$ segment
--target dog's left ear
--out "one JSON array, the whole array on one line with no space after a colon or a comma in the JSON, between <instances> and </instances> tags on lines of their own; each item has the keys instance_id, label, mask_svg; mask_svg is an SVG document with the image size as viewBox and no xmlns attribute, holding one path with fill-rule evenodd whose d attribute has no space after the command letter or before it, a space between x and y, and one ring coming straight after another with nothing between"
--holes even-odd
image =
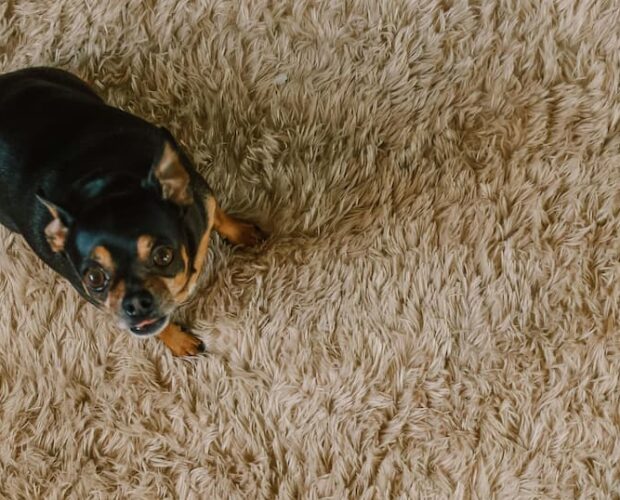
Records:
<instances>
[{"instance_id":1,"label":"dog's left ear","mask_svg":"<svg viewBox=\"0 0 620 500\"><path fill-rule=\"evenodd\" d=\"M159 186L163 198L181 206L190 206L193 202L193 195L190 183L190 176L183 164L181 156L176 147L170 134L167 130L163 129L165 140L161 155L153 164L146 182L146 186Z\"/></svg>"},{"instance_id":2,"label":"dog's left ear","mask_svg":"<svg viewBox=\"0 0 620 500\"><path fill-rule=\"evenodd\" d=\"M52 217L52 221L48 223L44 230L47 241L53 252L59 252L64 249L69 229L74 221L73 217L66 211L57 205L45 199L41 194L37 193L36 196L37 200L45 206Z\"/></svg>"}]
</instances>

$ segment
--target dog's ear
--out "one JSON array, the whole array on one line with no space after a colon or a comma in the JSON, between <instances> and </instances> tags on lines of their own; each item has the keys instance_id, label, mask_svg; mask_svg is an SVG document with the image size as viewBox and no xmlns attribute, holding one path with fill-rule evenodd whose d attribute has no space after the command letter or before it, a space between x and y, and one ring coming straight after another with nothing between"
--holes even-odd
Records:
<instances>
[{"instance_id":1,"label":"dog's ear","mask_svg":"<svg viewBox=\"0 0 620 500\"><path fill-rule=\"evenodd\" d=\"M158 187L162 197L180 206L190 206L193 202L193 195L190 183L190 176L183 163L182 157L175 144L168 130L162 129L165 138L164 143L160 157L153 163L147 179L144 184L148 187Z\"/></svg>"},{"instance_id":2,"label":"dog's ear","mask_svg":"<svg viewBox=\"0 0 620 500\"><path fill-rule=\"evenodd\" d=\"M36 195L37 200L45 206L52 217L51 222L46 226L44 230L47 241L53 252L59 252L64 249L69 228L73 222L73 218L68 212L57 205L47 200L38 192Z\"/></svg>"}]
</instances>

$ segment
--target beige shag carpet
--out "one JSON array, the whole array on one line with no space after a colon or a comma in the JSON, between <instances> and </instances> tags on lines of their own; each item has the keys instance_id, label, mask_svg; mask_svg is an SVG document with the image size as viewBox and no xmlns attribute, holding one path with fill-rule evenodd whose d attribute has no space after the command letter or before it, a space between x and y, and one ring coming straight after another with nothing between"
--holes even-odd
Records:
<instances>
[{"instance_id":1,"label":"beige shag carpet","mask_svg":"<svg viewBox=\"0 0 620 500\"><path fill-rule=\"evenodd\" d=\"M233 249L215 238L210 263L196 299L180 313L208 345L208 354L191 360L174 359L158 341L140 341L117 331L62 280L40 264L21 238L0 229L0 498L361 499L414 498L620 498L620 3L612 1L446 0L266 1L163 1L3 0L0 4L0 71L43 63L69 69L91 81L110 102L169 127L187 147L228 210L259 220L274 235L261 252Z\"/></svg>"}]
</instances>

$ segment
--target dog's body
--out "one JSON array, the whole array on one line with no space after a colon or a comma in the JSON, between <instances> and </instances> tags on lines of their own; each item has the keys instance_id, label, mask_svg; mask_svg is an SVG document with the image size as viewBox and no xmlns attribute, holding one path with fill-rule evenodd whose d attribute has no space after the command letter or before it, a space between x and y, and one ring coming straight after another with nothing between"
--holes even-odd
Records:
<instances>
[{"instance_id":1,"label":"dog's body","mask_svg":"<svg viewBox=\"0 0 620 500\"><path fill-rule=\"evenodd\" d=\"M130 114L107 105L80 79L64 71L47 68L32 68L0 76L0 222L13 231L21 233L37 255L53 269L67 279L84 298L101 308L107 308L118 316L123 326L137 335L158 335L177 355L194 354L203 347L198 340L168 321L176 306L191 296L206 256L210 233L213 228L233 243L250 245L259 242L263 234L255 226L228 216L220 210L207 183L196 171L188 158L167 131Z\"/></svg>"}]
</instances>

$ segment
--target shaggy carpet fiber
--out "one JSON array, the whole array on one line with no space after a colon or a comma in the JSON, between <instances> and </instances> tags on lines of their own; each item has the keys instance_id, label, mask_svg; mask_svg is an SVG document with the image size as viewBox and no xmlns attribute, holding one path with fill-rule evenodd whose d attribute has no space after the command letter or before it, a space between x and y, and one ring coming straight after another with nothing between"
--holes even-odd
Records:
<instances>
[{"instance_id":1,"label":"shaggy carpet fiber","mask_svg":"<svg viewBox=\"0 0 620 500\"><path fill-rule=\"evenodd\" d=\"M620 3L612 1L528 0L184 1L1 0L0 5L0 71L43 64L66 68L90 81L109 102L170 128L187 148L228 211L259 221L273 236L258 250L233 249L215 236L201 287L180 315L206 343L209 352L193 359L175 359L157 340L141 341L118 331L61 279L41 264L19 236L0 229L0 493L1 498L363 499L406 498L620 498Z\"/></svg>"}]
</instances>

